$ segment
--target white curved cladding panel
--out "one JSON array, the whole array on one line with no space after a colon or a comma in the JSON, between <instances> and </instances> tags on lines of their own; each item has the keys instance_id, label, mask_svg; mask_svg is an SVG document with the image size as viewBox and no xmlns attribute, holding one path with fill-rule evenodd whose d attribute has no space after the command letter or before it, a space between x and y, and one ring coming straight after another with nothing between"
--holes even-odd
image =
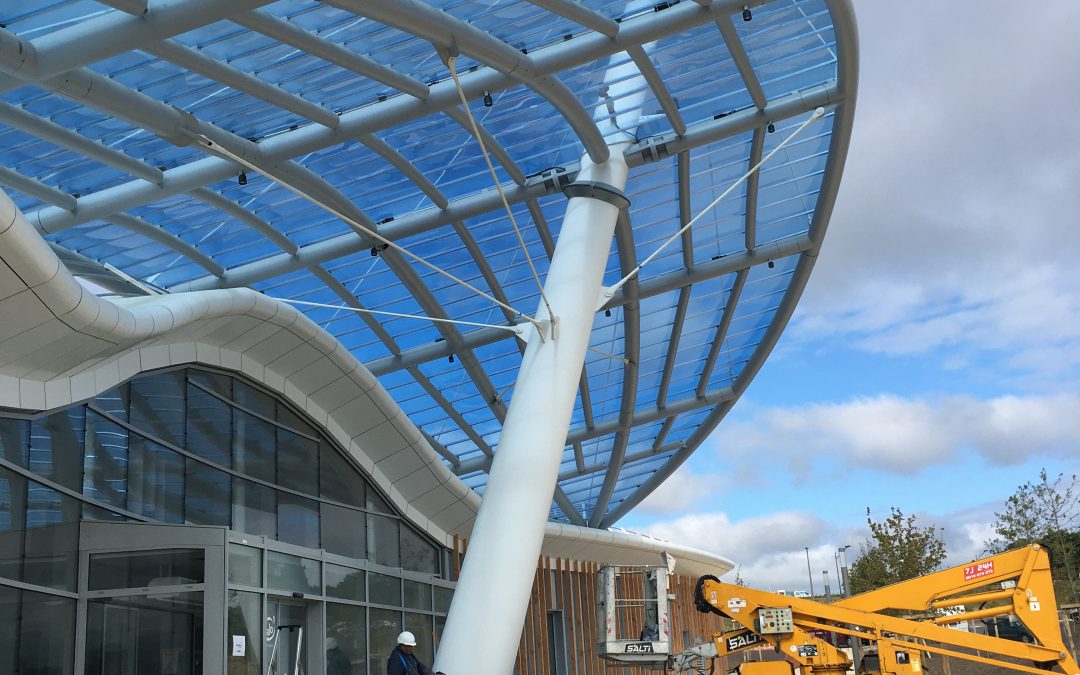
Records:
<instances>
[{"instance_id":1,"label":"white curved cladding panel","mask_svg":"<svg viewBox=\"0 0 1080 675\"><path fill-rule=\"evenodd\" d=\"M449 544L450 533L468 531L478 507L479 497L452 474L373 376L335 339L293 308L246 288L161 295L109 301L84 290L7 196L0 193L0 406L26 410L48 410L86 400L142 372L169 366L198 363L237 371L275 391L306 412L347 450L409 519L440 541Z\"/></svg>"},{"instance_id":2,"label":"white curved cladding panel","mask_svg":"<svg viewBox=\"0 0 1080 675\"><path fill-rule=\"evenodd\" d=\"M662 554L666 553L673 557L676 563L675 572L692 578L709 574L719 576L733 569L735 564L726 558L696 548L665 541L637 533L621 530L601 530L559 523L548 522L542 554L551 557L629 565L663 565Z\"/></svg>"}]
</instances>

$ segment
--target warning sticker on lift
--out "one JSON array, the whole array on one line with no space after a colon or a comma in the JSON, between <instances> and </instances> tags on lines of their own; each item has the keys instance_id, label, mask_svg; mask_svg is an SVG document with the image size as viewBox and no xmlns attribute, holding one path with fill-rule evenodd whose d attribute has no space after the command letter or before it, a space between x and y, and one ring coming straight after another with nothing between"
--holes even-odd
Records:
<instances>
[{"instance_id":1,"label":"warning sticker on lift","mask_svg":"<svg viewBox=\"0 0 1080 675\"><path fill-rule=\"evenodd\" d=\"M649 654L654 653L653 646L650 642L644 642L642 643L630 643L625 646L625 652L630 653Z\"/></svg>"},{"instance_id":2,"label":"warning sticker on lift","mask_svg":"<svg viewBox=\"0 0 1080 675\"><path fill-rule=\"evenodd\" d=\"M984 577L994 575L994 560L990 560L963 567L964 580L968 581Z\"/></svg>"},{"instance_id":3,"label":"warning sticker on lift","mask_svg":"<svg viewBox=\"0 0 1080 675\"><path fill-rule=\"evenodd\" d=\"M797 655L800 657L814 657L818 655L818 649L817 645L811 644L804 644L802 645L797 645Z\"/></svg>"}]
</instances>

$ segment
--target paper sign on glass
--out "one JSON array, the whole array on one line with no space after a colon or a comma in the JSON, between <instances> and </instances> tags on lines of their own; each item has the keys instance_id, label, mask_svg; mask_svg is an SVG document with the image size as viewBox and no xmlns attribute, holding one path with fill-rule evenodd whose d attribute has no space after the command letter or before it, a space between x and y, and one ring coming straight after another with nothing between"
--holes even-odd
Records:
<instances>
[{"instance_id":1,"label":"paper sign on glass","mask_svg":"<svg viewBox=\"0 0 1080 675\"><path fill-rule=\"evenodd\" d=\"M232 656L244 656L246 653L246 636L240 635L232 635Z\"/></svg>"}]
</instances>

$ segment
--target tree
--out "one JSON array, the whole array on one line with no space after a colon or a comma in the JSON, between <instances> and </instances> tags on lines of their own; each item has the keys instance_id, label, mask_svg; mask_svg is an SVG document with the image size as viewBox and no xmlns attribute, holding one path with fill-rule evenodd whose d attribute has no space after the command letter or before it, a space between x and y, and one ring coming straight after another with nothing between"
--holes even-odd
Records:
<instances>
[{"instance_id":1,"label":"tree","mask_svg":"<svg viewBox=\"0 0 1080 675\"><path fill-rule=\"evenodd\" d=\"M872 537L860 545L860 556L852 566L850 576L852 594L864 592L923 575L936 570L946 556L945 544L940 535L941 530L931 525L924 528L918 526L915 515L905 516L899 508L891 507L889 516L881 522L873 521L867 508L867 521Z\"/></svg>"},{"instance_id":2,"label":"tree","mask_svg":"<svg viewBox=\"0 0 1080 675\"><path fill-rule=\"evenodd\" d=\"M1058 591L1063 601L1076 601L1079 597L1076 572L1080 547L1080 487L1077 476L1073 475L1068 478L1060 473L1051 481L1046 470L1041 469L1038 482L1028 481L1018 487L1016 492L1005 500L1005 512L997 513L994 528L997 537L987 543L987 548L992 554L1038 542L1047 547L1051 557L1052 575L1059 580Z\"/></svg>"}]
</instances>

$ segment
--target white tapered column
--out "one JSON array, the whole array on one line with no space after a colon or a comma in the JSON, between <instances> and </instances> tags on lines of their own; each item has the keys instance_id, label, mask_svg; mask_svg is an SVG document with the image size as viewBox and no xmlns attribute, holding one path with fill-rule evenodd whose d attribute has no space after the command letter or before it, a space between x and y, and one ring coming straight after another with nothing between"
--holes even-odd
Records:
<instances>
[{"instance_id":1,"label":"white tapered column","mask_svg":"<svg viewBox=\"0 0 1080 675\"><path fill-rule=\"evenodd\" d=\"M583 364L618 215L617 206L591 197L570 198L544 289L556 318L554 330L542 341L535 329L531 332L480 508L470 536L468 548L436 659L436 670L452 675L510 675L516 656ZM612 145L610 160L597 166L584 156L577 180L605 184L621 194L628 173L623 154L626 144ZM541 301L537 319L550 318Z\"/></svg>"}]
</instances>

